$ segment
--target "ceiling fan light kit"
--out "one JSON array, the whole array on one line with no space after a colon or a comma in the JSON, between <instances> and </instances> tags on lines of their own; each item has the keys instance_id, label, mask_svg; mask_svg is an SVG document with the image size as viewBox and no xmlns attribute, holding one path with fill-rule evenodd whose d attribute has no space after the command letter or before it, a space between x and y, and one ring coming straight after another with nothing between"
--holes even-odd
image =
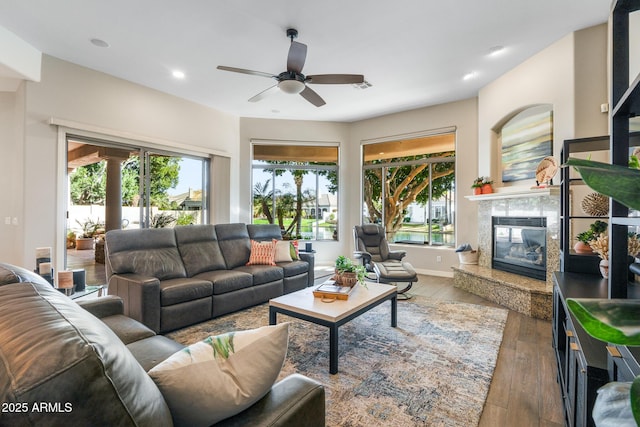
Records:
<instances>
[{"instance_id":1,"label":"ceiling fan light kit","mask_svg":"<svg viewBox=\"0 0 640 427\"><path fill-rule=\"evenodd\" d=\"M287 37L291 39L291 44L287 59L287 71L275 75L263 72L243 69L225 66L218 66L217 69L221 70L270 78L274 79L279 83L263 91L249 99L250 102L257 102L272 93L278 89L283 92L289 94L299 94L309 102L317 107L324 105L325 101L313 90L306 85L311 84L360 84L364 83L364 76L356 74L330 74L310 76L306 76L302 73L302 69L306 60L307 45L293 41L298 35L298 30L290 28L286 32Z\"/></svg>"},{"instance_id":2,"label":"ceiling fan light kit","mask_svg":"<svg viewBox=\"0 0 640 427\"><path fill-rule=\"evenodd\" d=\"M296 80L283 80L278 83L279 89L284 92L288 94L298 94L304 90L305 86L303 82Z\"/></svg>"}]
</instances>

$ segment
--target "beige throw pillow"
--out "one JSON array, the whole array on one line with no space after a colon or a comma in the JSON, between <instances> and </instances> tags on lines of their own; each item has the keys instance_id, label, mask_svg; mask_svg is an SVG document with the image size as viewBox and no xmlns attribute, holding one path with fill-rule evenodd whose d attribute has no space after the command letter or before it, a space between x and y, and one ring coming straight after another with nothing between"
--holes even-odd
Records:
<instances>
[{"instance_id":1,"label":"beige throw pillow","mask_svg":"<svg viewBox=\"0 0 640 427\"><path fill-rule=\"evenodd\" d=\"M290 262L293 260L291 254L291 245L289 241L279 240L274 239L275 247L274 261L277 263L280 262Z\"/></svg>"},{"instance_id":2,"label":"beige throw pillow","mask_svg":"<svg viewBox=\"0 0 640 427\"><path fill-rule=\"evenodd\" d=\"M170 409L175 426L208 426L241 412L262 398L271 388L277 378L285 360L288 343L288 322L273 326L267 326L247 331L233 332L205 339L176 353L150 370L149 374L162 393Z\"/></svg>"}]
</instances>

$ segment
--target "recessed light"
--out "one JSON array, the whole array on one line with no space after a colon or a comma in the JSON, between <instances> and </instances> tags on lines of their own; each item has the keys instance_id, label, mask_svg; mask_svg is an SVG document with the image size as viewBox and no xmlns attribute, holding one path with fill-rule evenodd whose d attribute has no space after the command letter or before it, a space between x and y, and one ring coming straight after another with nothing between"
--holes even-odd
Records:
<instances>
[{"instance_id":1,"label":"recessed light","mask_svg":"<svg viewBox=\"0 0 640 427\"><path fill-rule=\"evenodd\" d=\"M501 55L505 50L504 46L502 46L496 45L498 46L494 46L489 49L489 56L494 57Z\"/></svg>"},{"instance_id":2,"label":"recessed light","mask_svg":"<svg viewBox=\"0 0 640 427\"><path fill-rule=\"evenodd\" d=\"M275 114L281 113L280 112L280 110L274 109L272 109L271 112Z\"/></svg>"},{"instance_id":3,"label":"recessed light","mask_svg":"<svg viewBox=\"0 0 640 427\"><path fill-rule=\"evenodd\" d=\"M97 38L93 38L89 41L95 46L103 48L106 48L110 47L109 43L101 39Z\"/></svg>"},{"instance_id":4,"label":"recessed light","mask_svg":"<svg viewBox=\"0 0 640 427\"><path fill-rule=\"evenodd\" d=\"M463 76L463 80L467 81L468 80L475 78L477 75L477 73L475 72L469 72Z\"/></svg>"},{"instance_id":5,"label":"recessed light","mask_svg":"<svg viewBox=\"0 0 640 427\"><path fill-rule=\"evenodd\" d=\"M174 70L172 73L173 77L177 79L184 79L185 77L185 73L182 71L178 70Z\"/></svg>"}]
</instances>

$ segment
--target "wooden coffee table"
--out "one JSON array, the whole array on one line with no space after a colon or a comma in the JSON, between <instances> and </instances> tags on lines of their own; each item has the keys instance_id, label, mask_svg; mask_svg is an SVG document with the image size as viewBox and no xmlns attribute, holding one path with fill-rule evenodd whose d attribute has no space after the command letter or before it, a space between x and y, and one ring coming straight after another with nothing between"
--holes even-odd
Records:
<instances>
[{"instance_id":1,"label":"wooden coffee table","mask_svg":"<svg viewBox=\"0 0 640 427\"><path fill-rule=\"evenodd\" d=\"M348 322L387 300L391 300L391 327L397 327L397 286L367 282L367 288L359 285L352 291L347 300L336 300L332 302L322 302L321 298L315 298L312 292L318 285L269 300L269 324L274 326L277 322L276 316L279 313L320 325L328 327L330 332L329 346L330 373L335 375L338 371L338 328Z\"/></svg>"}]
</instances>

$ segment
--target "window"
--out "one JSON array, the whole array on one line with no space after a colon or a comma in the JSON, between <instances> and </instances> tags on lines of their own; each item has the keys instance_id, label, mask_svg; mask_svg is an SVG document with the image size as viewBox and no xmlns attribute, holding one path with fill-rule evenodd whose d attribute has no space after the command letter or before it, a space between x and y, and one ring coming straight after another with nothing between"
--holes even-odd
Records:
<instances>
[{"instance_id":1,"label":"window","mask_svg":"<svg viewBox=\"0 0 640 427\"><path fill-rule=\"evenodd\" d=\"M252 222L278 224L286 237L319 240L337 240L338 198L338 146L278 144L264 144L254 143L253 148L252 193Z\"/></svg>"},{"instance_id":2,"label":"window","mask_svg":"<svg viewBox=\"0 0 640 427\"><path fill-rule=\"evenodd\" d=\"M447 133L418 138L367 144L363 146L363 223L377 223L385 226L389 241L400 243L453 246L455 242L454 228L455 198L455 133Z\"/></svg>"}]
</instances>

